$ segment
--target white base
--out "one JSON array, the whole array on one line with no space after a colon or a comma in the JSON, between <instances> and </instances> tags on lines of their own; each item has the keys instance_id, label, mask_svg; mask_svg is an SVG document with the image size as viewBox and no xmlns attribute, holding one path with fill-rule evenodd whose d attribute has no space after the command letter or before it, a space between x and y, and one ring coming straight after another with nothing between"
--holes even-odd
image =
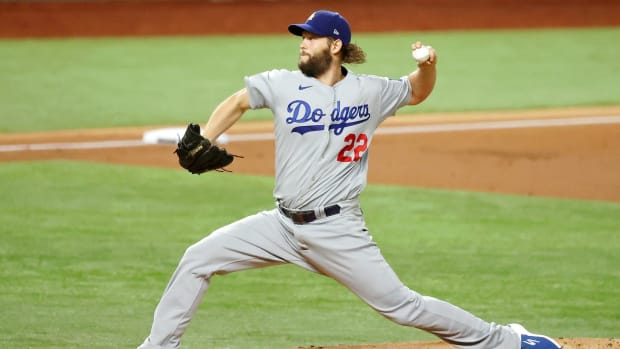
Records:
<instances>
[{"instance_id":1,"label":"white base","mask_svg":"<svg viewBox=\"0 0 620 349\"><path fill-rule=\"evenodd\" d=\"M163 128L161 129L157 129L144 132L142 140L144 144L177 144L184 134L186 129L187 128ZM229 138L226 134L222 134L216 141L216 143L223 144L228 144Z\"/></svg>"}]
</instances>

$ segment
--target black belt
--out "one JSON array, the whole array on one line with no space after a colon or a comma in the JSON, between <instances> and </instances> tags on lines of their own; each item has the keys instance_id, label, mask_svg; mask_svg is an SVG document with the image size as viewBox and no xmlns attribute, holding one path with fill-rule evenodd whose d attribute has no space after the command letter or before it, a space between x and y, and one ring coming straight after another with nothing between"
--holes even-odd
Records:
<instances>
[{"instance_id":1,"label":"black belt","mask_svg":"<svg viewBox=\"0 0 620 349\"><path fill-rule=\"evenodd\" d=\"M306 224L314 221L318 218L314 210L302 211L295 211L289 210L281 206L278 206L280 210L284 215L292 220L296 224ZM340 205L333 205L324 208L325 216L331 216L340 213L341 209Z\"/></svg>"}]
</instances>

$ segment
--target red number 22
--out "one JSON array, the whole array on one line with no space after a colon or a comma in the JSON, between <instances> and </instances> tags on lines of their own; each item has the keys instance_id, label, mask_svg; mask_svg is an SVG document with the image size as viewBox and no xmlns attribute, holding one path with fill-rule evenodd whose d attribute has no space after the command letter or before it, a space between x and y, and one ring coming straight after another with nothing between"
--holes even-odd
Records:
<instances>
[{"instance_id":1,"label":"red number 22","mask_svg":"<svg viewBox=\"0 0 620 349\"><path fill-rule=\"evenodd\" d=\"M366 135L362 133L357 136L357 138L355 134L348 134L344 140L346 144L341 150L338 154L337 160L341 162L346 162L359 161L363 152L367 150L368 144L368 139Z\"/></svg>"}]
</instances>

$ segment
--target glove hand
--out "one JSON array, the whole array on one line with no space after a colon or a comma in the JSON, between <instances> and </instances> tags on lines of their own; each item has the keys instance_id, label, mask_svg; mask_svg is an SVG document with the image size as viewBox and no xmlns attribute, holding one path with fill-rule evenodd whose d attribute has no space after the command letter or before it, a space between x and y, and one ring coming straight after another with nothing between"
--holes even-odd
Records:
<instances>
[{"instance_id":1,"label":"glove hand","mask_svg":"<svg viewBox=\"0 0 620 349\"><path fill-rule=\"evenodd\" d=\"M232 163L234 156L226 151L225 149L212 144L209 140L203 137L200 133L200 125L190 123L187 128L183 136L178 143L175 152L178 157L180 166L186 169L193 174L199 174L213 170L224 171L224 167Z\"/></svg>"}]
</instances>

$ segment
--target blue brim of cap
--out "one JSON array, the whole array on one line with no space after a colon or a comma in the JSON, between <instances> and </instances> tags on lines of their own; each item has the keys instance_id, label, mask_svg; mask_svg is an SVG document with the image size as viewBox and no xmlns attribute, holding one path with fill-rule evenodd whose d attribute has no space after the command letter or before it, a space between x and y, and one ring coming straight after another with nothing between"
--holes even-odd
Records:
<instances>
[{"instance_id":1,"label":"blue brim of cap","mask_svg":"<svg viewBox=\"0 0 620 349\"><path fill-rule=\"evenodd\" d=\"M314 34L321 35L321 33L316 32L314 28L313 29L310 25L303 23L305 24L293 24L289 25L288 29L290 33L297 36L301 36L304 31L306 31Z\"/></svg>"}]
</instances>

